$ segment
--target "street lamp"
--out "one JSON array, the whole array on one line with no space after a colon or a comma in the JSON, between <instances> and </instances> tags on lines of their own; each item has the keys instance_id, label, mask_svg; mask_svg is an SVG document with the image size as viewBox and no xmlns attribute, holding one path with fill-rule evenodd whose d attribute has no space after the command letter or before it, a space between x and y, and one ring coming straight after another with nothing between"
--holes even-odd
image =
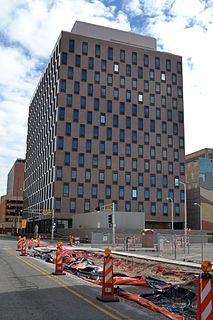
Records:
<instances>
[{"instance_id":1,"label":"street lamp","mask_svg":"<svg viewBox=\"0 0 213 320\"><path fill-rule=\"evenodd\" d=\"M181 181L177 178L176 180L175 178L175 186L179 186L179 184L182 184L184 187L184 232L186 238L187 235L187 210L186 195L186 183L185 183Z\"/></svg>"},{"instance_id":2,"label":"street lamp","mask_svg":"<svg viewBox=\"0 0 213 320\"><path fill-rule=\"evenodd\" d=\"M172 220L171 219L172 223L172 230L174 230L174 201L171 197L167 197L167 201L170 201L171 203L171 218Z\"/></svg>"},{"instance_id":3,"label":"street lamp","mask_svg":"<svg viewBox=\"0 0 213 320\"><path fill-rule=\"evenodd\" d=\"M194 206L198 206L200 209L200 230L202 230L202 208L201 204L200 204L196 202L194 202Z\"/></svg>"}]
</instances>

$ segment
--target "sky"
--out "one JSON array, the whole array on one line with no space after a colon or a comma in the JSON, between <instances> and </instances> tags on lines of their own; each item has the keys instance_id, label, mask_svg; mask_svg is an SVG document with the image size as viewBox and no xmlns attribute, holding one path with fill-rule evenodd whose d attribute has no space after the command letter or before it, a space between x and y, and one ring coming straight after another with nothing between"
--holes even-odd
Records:
<instances>
[{"instance_id":1,"label":"sky","mask_svg":"<svg viewBox=\"0 0 213 320\"><path fill-rule=\"evenodd\" d=\"M76 20L87 22L133 32L157 38L157 50L168 52L182 56L183 60L184 102L185 124L185 148L186 154L205 148L213 148L212 128L213 122L212 96L213 52L212 42L213 36L213 0L125 0L119 1L107 0L0 0L1 7L0 14L0 196L6 193L7 175L17 158L25 158L28 113L30 100L32 96L61 30L70 31Z\"/></svg>"}]
</instances>

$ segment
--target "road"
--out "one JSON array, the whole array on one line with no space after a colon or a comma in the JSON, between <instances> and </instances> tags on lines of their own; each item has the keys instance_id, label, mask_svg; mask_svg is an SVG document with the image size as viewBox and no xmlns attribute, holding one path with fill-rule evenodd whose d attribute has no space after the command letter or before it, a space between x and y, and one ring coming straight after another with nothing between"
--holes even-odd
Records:
<instances>
[{"instance_id":1,"label":"road","mask_svg":"<svg viewBox=\"0 0 213 320\"><path fill-rule=\"evenodd\" d=\"M131 302L121 299L120 302L106 303L97 300L96 297L100 292L101 288L95 286L69 274L62 276L55 276L51 274L54 270L54 265L28 256L20 256L20 252L16 251L17 241L6 239L8 238L0 238L0 320L63 320L67 319L102 320L112 319L117 320L133 319L137 320L141 319L152 320L158 318L158 320L167 319L163 316L155 313Z\"/></svg>"}]
</instances>

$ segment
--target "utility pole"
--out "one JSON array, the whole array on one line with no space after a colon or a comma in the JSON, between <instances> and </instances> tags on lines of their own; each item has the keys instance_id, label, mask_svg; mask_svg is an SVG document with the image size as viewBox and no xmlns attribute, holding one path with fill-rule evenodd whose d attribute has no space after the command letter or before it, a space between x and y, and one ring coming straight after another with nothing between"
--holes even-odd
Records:
<instances>
[{"instance_id":1,"label":"utility pole","mask_svg":"<svg viewBox=\"0 0 213 320\"><path fill-rule=\"evenodd\" d=\"M55 227L54 218L54 209L52 209L52 220L51 235L51 239L53 242L54 238L54 231Z\"/></svg>"},{"instance_id":2,"label":"utility pole","mask_svg":"<svg viewBox=\"0 0 213 320\"><path fill-rule=\"evenodd\" d=\"M116 227L115 218L115 204L113 201L112 206L112 244L114 248L115 246L115 231Z\"/></svg>"}]
</instances>

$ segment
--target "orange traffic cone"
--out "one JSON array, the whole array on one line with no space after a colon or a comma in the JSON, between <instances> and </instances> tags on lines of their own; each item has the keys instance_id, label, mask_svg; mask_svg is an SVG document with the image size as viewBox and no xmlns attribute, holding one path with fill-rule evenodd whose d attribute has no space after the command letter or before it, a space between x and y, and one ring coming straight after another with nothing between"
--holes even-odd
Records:
<instances>
[{"instance_id":1,"label":"orange traffic cone","mask_svg":"<svg viewBox=\"0 0 213 320\"><path fill-rule=\"evenodd\" d=\"M56 257L55 264L55 272L51 274L56 275L65 275L65 273L63 271L63 252L62 248L63 244L62 242L58 242L57 245Z\"/></svg>"},{"instance_id":2,"label":"orange traffic cone","mask_svg":"<svg viewBox=\"0 0 213 320\"><path fill-rule=\"evenodd\" d=\"M19 255L23 256L27 256L26 245L26 239L24 236L22 243L21 254Z\"/></svg>"},{"instance_id":3,"label":"orange traffic cone","mask_svg":"<svg viewBox=\"0 0 213 320\"><path fill-rule=\"evenodd\" d=\"M114 296L114 292L113 275L113 259L111 255L110 257L111 251L110 249L105 249L105 253L103 269L102 288L102 294L103 295L95 297L99 300L105 302L119 302L119 298Z\"/></svg>"}]
</instances>

